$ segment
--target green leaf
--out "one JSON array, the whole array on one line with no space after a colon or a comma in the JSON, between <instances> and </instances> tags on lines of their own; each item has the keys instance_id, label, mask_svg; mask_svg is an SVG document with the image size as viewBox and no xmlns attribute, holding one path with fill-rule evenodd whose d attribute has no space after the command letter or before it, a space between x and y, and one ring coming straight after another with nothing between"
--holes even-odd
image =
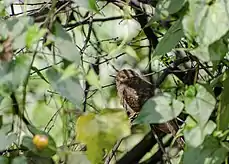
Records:
<instances>
[{"instance_id":1,"label":"green leaf","mask_svg":"<svg viewBox=\"0 0 229 164\"><path fill-rule=\"evenodd\" d=\"M221 39L219 40L218 40L209 46L209 50L210 58L211 61L218 61L222 60L227 53L228 51L228 45L223 41L225 40Z\"/></svg>"},{"instance_id":2,"label":"green leaf","mask_svg":"<svg viewBox=\"0 0 229 164\"><path fill-rule=\"evenodd\" d=\"M52 120L53 115L58 111L55 109L54 109L44 101L39 101L34 107L32 111L32 117L30 117L33 121L33 125L34 125L38 127L46 127L47 123L51 118ZM59 124L56 122L57 121L59 120L55 120L55 124L55 125ZM44 114L45 112L45 116ZM62 135L61 133L60 135Z\"/></svg>"},{"instance_id":3,"label":"green leaf","mask_svg":"<svg viewBox=\"0 0 229 164\"><path fill-rule=\"evenodd\" d=\"M140 59L136 52L136 51L133 47L129 46L125 46L125 52L129 55L136 59L138 61L140 61Z\"/></svg>"},{"instance_id":4,"label":"green leaf","mask_svg":"<svg viewBox=\"0 0 229 164\"><path fill-rule=\"evenodd\" d=\"M224 88L222 92L222 94L220 98L221 102L223 106L229 104L228 98L229 92L229 71L226 71L224 75L225 77L225 78L222 83Z\"/></svg>"},{"instance_id":5,"label":"green leaf","mask_svg":"<svg viewBox=\"0 0 229 164\"><path fill-rule=\"evenodd\" d=\"M161 18L169 16L171 14L173 14L179 11L184 5L186 1L187 0L159 0L156 6L155 12L156 10L155 16L161 17Z\"/></svg>"},{"instance_id":6,"label":"green leaf","mask_svg":"<svg viewBox=\"0 0 229 164\"><path fill-rule=\"evenodd\" d=\"M0 81L0 85L2 85L6 87L9 91L12 91L16 89L22 84L24 80L27 75L28 71L29 67L28 69L30 63L30 59L26 56L21 55L17 57L16 60L14 60L9 63L1 63L0 66L0 74L1 78ZM21 76L18 76L19 75Z\"/></svg>"},{"instance_id":7,"label":"green leaf","mask_svg":"<svg viewBox=\"0 0 229 164\"><path fill-rule=\"evenodd\" d=\"M33 19L31 17L25 16L27 17L16 17L8 19L6 22L7 33L5 34L10 34L10 35L13 39L13 48L15 49L24 48L26 45L26 36L28 28L29 27L33 24Z\"/></svg>"},{"instance_id":8,"label":"green leaf","mask_svg":"<svg viewBox=\"0 0 229 164\"><path fill-rule=\"evenodd\" d=\"M7 16L8 13L6 11L6 6L5 8L4 4L2 0L0 3L0 16L2 17Z\"/></svg>"},{"instance_id":9,"label":"green leaf","mask_svg":"<svg viewBox=\"0 0 229 164\"><path fill-rule=\"evenodd\" d=\"M219 112L217 116L218 116L217 120L218 130L225 130L229 128L229 118L228 120L229 116L229 104L225 104L227 105L220 105L219 108Z\"/></svg>"},{"instance_id":10,"label":"green leaf","mask_svg":"<svg viewBox=\"0 0 229 164\"><path fill-rule=\"evenodd\" d=\"M79 65L81 60L80 57L80 53L78 49L74 43L73 43L71 38L70 36L62 27L59 23L56 23L55 26L55 46L57 47L58 51L57 51L59 55L67 60L75 62L78 66Z\"/></svg>"},{"instance_id":11,"label":"green leaf","mask_svg":"<svg viewBox=\"0 0 229 164\"><path fill-rule=\"evenodd\" d=\"M197 147L202 144L206 136L212 134L213 130L216 128L216 124L212 121L210 121L204 126L206 127L201 127L195 123L194 122L189 116L186 121L185 120L186 124L184 130L184 134L185 140L187 145L193 147Z\"/></svg>"},{"instance_id":12,"label":"green leaf","mask_svg":"<svg viewBox=\"0 0 229 164\"><path fill-rule=\"evenodd\" d=\"M13 63L12 72L12 83L14 87L15 85L15 89L18 85L21 85L24 81L27 75L29 68L30 62L31 64L31 59L27 56L21 55L17 57L15 61L13 61L14 65ZM20 75L20 76L17 75L21 74Z\"/></svg>"},{"instance_id":13,"label":"green leaf","mask_svg":"<svg viewBox=\"0 0 229 164\"><path fill-rule=\"evenodd\" d=\"M13 159L11 162L11 164L27 164L27 160L25 156L18 156L14 158Z\"/></svg>"},{"instance_id":14,"label":"green leaf","mask_svg":"<svg viewBox=\"0 0 229 164\"><path fill-rule=\"evenodd\" d=\"M30 24L31 26L33 22L34 21L30 18L32 17L12 17L6 21L6 25L7 25L8 32L10 32L12 38L14 38L22 34Z\"/></svg>"},{"instance_id":15,"label":"green leaf","mask_svg":"<svg viewBox=\"0 0 229 164\"><path fill-rule=\"evenodd\" d=\"M196 120L201 127L204 127L206 122L207 122L212 112L215 107L216 101L212 94L202 85L198 84L195 85L196 94L191 97L189 93L189 88L193 89L193 86L190 86L185 93L185 109L187 112L189 114Z\"/></svg>"},{"instance_id":16,"label":"green leaf","mask_svg":"<svg viewBox=\"0 0 229 164\"><path fill-rule=\"evenodd\" d=\"M87 75L86 78L89 84L96 87L96 88L101 89L100 81L98 76L93 69L90 69L90 70Z\"/></svg>"},{"instance_id":17,"label":"green leaf","mask_svg":"<svg viewBox=\"0 0 229 164\"><path fill-rule=\"evenodd\" d=\"M183 24L184 32L187 37L191 39L195 39L200 45L202 45L206 46L211 44L218 40L224 35L227 33L229 25L229 18L228 14L229 2L224 0L218 0L212 1L212 4L209 4L204 1L200 0L189 0L189 12L184 16L183 20ZM220 20L220 26L219 23L219 18Z\"/></svg>"},{"instance_id":18,"label":"green leaf","mask_svg":"<svg viewBox=\"0 0 229 164\"><path fill-rule=\"evenodd\" d=\"M78 69L77 71L76 67L74 63L70 64L68 64L66 68L64 70L60 80L64 80L66 78L73 76L77 76L78 71L77 73Z\"/></svg>"},{"instance_id":19,"label":"green leaf","mask_svg":"<svg viewBox=\"0 0 229 164\"><path fill-rule=\"evenodd\" d=\"M47 30L43 28L38 28L40 27L36 24L34 25L29 27L27 31L26 38L26 45L27 47L31 47L33 43L37 42L43 35L44 37L44 33L45 34Z\"/></svg>"},{"instance_id":20,"label":"green leaf","mask_svg":"<svg viewBox=\"0 0 229 164\"><path fill-rule=\"evenodd\" d=\"M168 18L169 15L176 13L180 10L181 10L184 5L185 4L187 0L159 0L157 4L155 9L155 13L151 19L149 21L146 26L146 27L150 26L156 21L162 20Z\"/></svg>"},{"instance_id":21,"label":"green leaf","mask_svg":"<svg viewBox=\"0 0 229 164\"><path fill-rule=\"evenodd\" d=\"M184 157L183 162L185 164L219 164L223 163L223 162L227 156L228 151L223 147L222 147L217 139L211 136L208 137L207 136L203 144L196 148L188 147L187 148L184 153Z\"/></svg>"},{"instance_id":22,"label":"green leaf","mask_svg":"<svg viewBox=\"0 0 229 164\"><path fill-rule=\"evenodd\" d=\"M185 94L186 97L191 97L191 98L196 96L197 92L195 86L190 86L186 89Z\"/></svg>"},{"instance_id":23,"label":"green leaf","mask_svg":"<svg viewBox=\"0 0 229 164\"><path fill-rule=\"evenodd\" d=\"M223 83L223 87L224 87L221 97L220 95L219 107L218 105L217 120L217 126L218 130L227 130L229 127L229 103L228 99L229 93L229 79L227 76L227 78Z\"/></svg>"},{"instance_id":24,"label":"green leaf","mask_svg":"<svg viewBox=\"0 0 229 164\"><path fill-rule=\"evenodd\" d=\"M26 37L27 31L25 30L24 32L14 39L13 43L12 46L13 44L13 49L21 49L25 47L26 45Z\"/></svg>"},{"instance_id":25,"label":"green leaf","mask_svg":"<svg viewBox=\"0 0 229 164\"><path fill-rule=\"evenodd\" d=\"M182 111L184 106L182 102L175 99L170 94L166 93L162 93L154 96L147 101L143 106L138 116L134 121L133 123L136 124L140 124L145 123L143 124L158 123L164 123L177 117Z\"/></svg>"},{"instance_id":26,"label":"green leaf","mask_svg":"<svg viewBox=\"0 0 229 164\"><path fill-rule=\"evenodd\" d=\"M54 164L54 159L53 161L52 157L44 157L37 155L32 152L28 152L27 154L26 152L26 156L28 160L29 158L28 162L29 160L29 164Z\"/></svg>"},{"instance_id":27,"label":"green leaf","mask_svg":"<svg viewBox=\"0 0 229 164\"><path fill-rule=\"evenodd\" d=\"M77 140L87 145L87 152L88 158L91 162L92 163L98 163L102 161L104 154L104 150L110 151L114 145L116 141L122 138L127 136L131 134L130 128L131 126L128 118L125 111L122 109L103 109L100 114L89 113L81 116L78 119L76 124Z\"/></svg>"},{"instance_id":28,"label":"green leaf","mask_svg":"<svg viewBox=\"0 0 229 164\"><path fill-rule=\"evenodd\" d=\"M56 69L52 68L46 72L48 78L51 85L59 94L67 99L79 108L80 108L83 101L84 95L83 89L82 88L78 80L78 79L72 77L64 78L65 79L61 80L62 73L58 72Z\"/></svg>"},{"instance_id":29,"label":"green leaf","mask_svg":"<svg viewBox=\"0 0 229 164\"><path fill-rule=\"evenodd\" d=\"M9 164L9 159L8 158L4 156L0 156L0 164Z\"/></svg>"},{"instance_id":30,"label":"green leaf","mask_svg":"<svg viewBox=\"0 0 229 164\"><path fill-rule=\"evenodd\" d=\"M181 20L178 20L171 26L164 36L160 41L155 50L152 57L161 56L172 50L178 43L183 36L184 35L183 32L182 27Z\"/></svg>"},{"instance_id":31,"label":"green leaf","mask_svg":"<svg viewBox=\"0 0 229 164\"><path fill-rule=\"evenodd\" d=\"M53 101L51 100L47 106L47 102L43 101L37 101L36 105L35 103L32 109L30 107L29 112L29 116L28 116L32 122L34 126L44 129L43 128L50 132L48 134L53 137L55 141L58 146L63 143L63 139L65 135L65 133L63 133L63 125L65 122L63 119L62 114L60 114L59 108L56 108L52 105ZM47 124L49 124L48 128L47 125Z\"/></svg>"},{"instance_id":32,"label":"green leaf","mask_svg":"<svg viewBox=\"0 0 229 164\"><path fill-rule=\"evenodd\" d=\"M227 148L228 153L229 151L229 143L227 142L221 142L222 148L223 146L226 150Z\"/></svg>"},{"instance_id":33,"label":"green leaf","mask_svg":"<svg viewBox=\"0 0 229 164\"><path fill-rule=\"evenodd\" d=\"M0 151L6 150L9 146L11 146L12 143L16 141L17 137L16 134L12 133L14 134L7 135L4 131L3 128L1 131L0 129Z\"/></svg>"},{"instance_id":34,"label":"green leaf","mask_svg":"<svg viewBox=\"0 0 229 164\"><path fill-rule=\"evenodd\" d=\"M2 40L6 40L8 36L8 30L6 21L1 21L0 24L0 28L1 26L0 31L0 39Z\"/></svg>"},{"instance_id":35,"label":"green leaf","mask_svg":"<svg viewBox=\"0 0 229 164\"><path fill-rule=\"evenodd\" d=\"M201 45L195 49L191 51L191 53L199 58L200 60L208 62L209 61L218 61L222 60L228 51L227 43L226 45L223 40L224 39L221 39L217 41L209 45L210 46Z\"/></svg>"}]
</instances>

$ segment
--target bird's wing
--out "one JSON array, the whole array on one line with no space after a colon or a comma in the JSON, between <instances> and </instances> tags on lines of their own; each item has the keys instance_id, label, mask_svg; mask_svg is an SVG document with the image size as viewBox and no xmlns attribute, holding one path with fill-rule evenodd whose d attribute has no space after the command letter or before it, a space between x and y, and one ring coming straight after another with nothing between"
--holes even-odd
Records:
<instances>
[{"instance_id":1,"label":"bird's wing","mask_svg":"<svg viewBox=\"0 0 229 164\"><path fill-rule=\"evenodd\" d=\"M135 112L139 112L140 110L139 96L137 95L135 90L132 88L128 87L124 89L123 92L123 99L124 99L126 104Z\"/></svg>"}]
</instances>

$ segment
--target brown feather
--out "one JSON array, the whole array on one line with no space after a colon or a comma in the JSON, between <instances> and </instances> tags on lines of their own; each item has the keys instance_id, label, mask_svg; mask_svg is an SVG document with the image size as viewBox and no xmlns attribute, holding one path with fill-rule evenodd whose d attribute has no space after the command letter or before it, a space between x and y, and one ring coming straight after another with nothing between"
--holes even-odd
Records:
<instances>
[{"instance_id":1,"label":"brown feather","mask_svg":"<svg viewBox=\"0 0 229 164\"><path fill-rule=\"evenodd\" d=\"M128 69L129 70L123 69L125 70L122 70L117 73L115 81L116 81L116 86L118 93L119 97L121 98L121 102L123 106L127 109L127 111L131 113L130 115L134 115L139 112L146 101L150 98L154 96L154 92L155 88L154 85L143 79L137 73L132 70ZM167 133L171 133L174 137L179 128L175 120L171 120L166 123L160 124L156 124L155 127L161 131ZM180 144L179 145L183 147L184 142L182 142L182 138L178 138L180 139L176 141Z\"/></svg>"}]
</instances>

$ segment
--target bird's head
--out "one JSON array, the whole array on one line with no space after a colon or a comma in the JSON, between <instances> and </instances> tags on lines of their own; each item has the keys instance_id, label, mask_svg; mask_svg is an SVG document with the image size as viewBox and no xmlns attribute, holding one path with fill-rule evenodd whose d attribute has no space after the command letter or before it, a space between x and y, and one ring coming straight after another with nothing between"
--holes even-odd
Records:
<instances>
[{"instance_id":1,"label":"bird's head","mask_svg":"<svg viewBox=\"0 0 229 164\"><path fill-rule=\"evenodd\" d=\"M130 80L131 79L135 77L139 77L139 75L137 73L130 69L124 69L120 71L119 71L116 76L115 78L116 84L125 84L129 82Z\"/></svg>"}]
</instances>

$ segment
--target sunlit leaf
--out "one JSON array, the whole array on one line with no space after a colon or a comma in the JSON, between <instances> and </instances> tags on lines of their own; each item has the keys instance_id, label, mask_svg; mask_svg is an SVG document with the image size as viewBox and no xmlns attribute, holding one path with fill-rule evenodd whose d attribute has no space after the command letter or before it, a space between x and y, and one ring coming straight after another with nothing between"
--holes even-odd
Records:
<instances>
[{"instance_id":1,"label":"sunlit leaf","mask_svg":"<svg viewBox=\"0 0 229 164\"><path fill-rule=\"evenodd\" d=\"M65 79L75 75L77 74L77 70L75 64L74 63L69 65L68 65L63 72L63 73L60 80L65 80Z\"/></svg>"},{"instance_id":2,"label":"sunlit leaf","mask_svg":"<svg viewBox=\"0 0 229 164\"><path fill-rule=\"evenodd\" d=\"M221 39L217 41L209 45L210 46L201 45L195 49L191 51L191 53L199 58L200 60L205 61L218 61L222 60L228 51L228 48L226 43L224 43L223 39Z\"/></svg>"},{"instance_id":3,"label":"sunlit leaf","mask_svg":"<svg viewBox=\"0 0 229 164\"><path fill-rule=\"evenodd\" d=\"M196 120L201 127L205 126L205 124L208 120L212 112L215 107L216 101L212 94L205 88L205 86L198 84L195 85L196 95L193 95L187 94L191 88L193 91L193 86L189 87L185 93L185 109L187 112L189 114Z\"/></svg>"},{"instance_id":4,"label":"sunlit leaf","mask_svg":"<svg viewBox=\"0 0 229 164\"><path fill-rule=\"evenodd\" d=\"M39 28L39 26L35 24L35 25L29 27L27 31L26 38L26 45L29 47L31 47L33 43L38 41L46 32L46 30L42 28Z\"/></svg>"},{"instance_id":5,"label":"sunlit leaf","mask_svg":"<svg viewBox=\"0 0 229 164\"><path fill-rule=\"evenodd\" d=\"M229 2L224 0L220 0L212 1L212 3L211 4L201 0L189 0L189 11L184 17L183 21L183 25L184 31L186 36L191 39L195 39L199 44L207 46L213 43L219 39L224 35L227 33L229 25L229 19L228 14ZM220 27L219 24L219 17L220 19Z\"/></svg>"},{"instance_id":6,"label":"sunlit leaf","mask_svg":"<svg viewBox=\"0 0 229 164\"><path fill-rule=\"evenodd\" d=\"M196 147L203 143L204 140L206 136L212 134L213 130L216 128L216 124L212 121L210 121L204 126L206 127L201 127L197 124L189 117L188 117L186 121L185 120L186 124L184 130L184 135L186 144L192 147Z\"/></svg>"},{"instance_id":7,"label":"sunlit leaf","mask_svg":"<svg viewBox=\"0 0 229 164\"><path fill-rule=\"evenodd\" d=\"M140 59L137 54L135 50L130 46L126 46L125 49L126 53L131 56L133 57L138 61L140 61Z\"/></svg>"},{"instance_id":8,"label":"sunlit leaf","mask_svg":"<svg viewBox=\"0 0 229 164\"><path fill-rule=\"evenodd\" d=\"M190 85L192 86L189 86L187 90L185 92L186 97L195 97L197 93L196 88L197 87Z\"/></svg>"},{"instance_id":9,"label":"sunlit leaf","mask_svg":"<svg viewBox=\"0 0 229 164\"><path fill-rule=\"evenodd\" d=\"M101 87L98 75L97 75L93 69L90 69L90 70L87 75L86 78L89 84L96 87L97 88L101 88Z\"/></svg>"},{"instance_id":10,"label":"sunlit leaf","mask_svg":"<svg viewBox=\"0 0 229 164\"><path fill-rule=\"evenodd\" d=\"M98 163L102 161L104 153L104 150L110 151L110 150L117 140L127 136L130 134L130 123L126 114L124 110L114 109L105 109L99 114L89 113L79 117L76 124L77 140L84 143L87 147L87 151L88 159L93 163Z\"/></svg>"},{"instance_id":11,"label":"sunlit leaf","mask_svg":"<svg viewBox=\"0 0 229 164\"><path fill-rule=\"evenodd\" d=\"M134 121L135 124L140 124L145 123L143 124L156 123L164 123L175 118L180 114L183 109L184 105L181 101L179 101L172 97L173 96L167 93L164 93L156 95L148 100L143 106L141 111L138 116Z\"/></svg>"}]
</instances>

